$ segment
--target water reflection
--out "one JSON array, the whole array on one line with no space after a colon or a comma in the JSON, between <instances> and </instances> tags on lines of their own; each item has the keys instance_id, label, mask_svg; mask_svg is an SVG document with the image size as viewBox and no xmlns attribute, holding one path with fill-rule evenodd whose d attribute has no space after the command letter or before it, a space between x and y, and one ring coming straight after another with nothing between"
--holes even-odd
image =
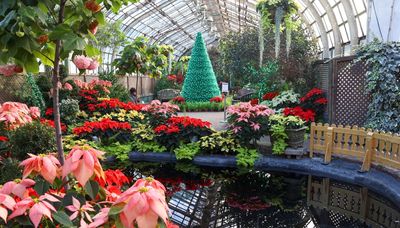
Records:
<instances>
[{"instance_id":1,"label":"water reflection","mask_svg":"<svg viewBox=\"0 0 400 228\"><path fill-rule=\"evenodd\" d=\"M263 227L387 227L400 228L400 210L393 205L390 201L377 195L365 188L340 182L326 178L321 178L290 173L270 173L263 171L243 171L231 169L221 170L197 167L189 164L181 163L175 165L165 164L137 163L128 172L135 178L151 175L163 182L167 189L167 195L171 212L171 217L174 222L182 227L241 227L246 228Z\"/></svg>"}]
</instances>

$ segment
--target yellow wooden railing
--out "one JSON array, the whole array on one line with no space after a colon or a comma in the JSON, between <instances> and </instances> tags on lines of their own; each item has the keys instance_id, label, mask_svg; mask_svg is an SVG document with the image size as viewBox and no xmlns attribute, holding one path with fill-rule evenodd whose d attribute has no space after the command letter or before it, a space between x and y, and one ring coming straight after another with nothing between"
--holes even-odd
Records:
<instances>
[{"instance_id":1,"label":"yellow wooden railing","mask_svg":"<svg viewBox=\"0 0 400 228\"><path fill-rule=\"evenodd\" d=\"M361 171L369 171L371 164L400 169L400 136L398 135L375 131L355 126L354 127L338 125L320 124L311 123L310 140L310 157L313 157L314 153L320 153L324 154L324 162L329 164L333 156L347 156L353 158L362 162Z\"/></svg>"},{"instance_id":2,"label":"yellow wooden railing","mask_svg":"<svg viewBox=\"0 0 400 228\"><path fill-rule=\"evenodd\" d=\"M379 197L374 193L363 187L343 185L328 178L315 178L309 175L308 179L307 196L307 205L312 206L320 216L323 208L330 212L346 215L347 219L353 218L366 223L370 227L377 228L382 227L395 228L399 228L400 213L395 206L387 202ZM332 217L337 221L343 219L340 216Z\"/></svg>"}]
</instances>

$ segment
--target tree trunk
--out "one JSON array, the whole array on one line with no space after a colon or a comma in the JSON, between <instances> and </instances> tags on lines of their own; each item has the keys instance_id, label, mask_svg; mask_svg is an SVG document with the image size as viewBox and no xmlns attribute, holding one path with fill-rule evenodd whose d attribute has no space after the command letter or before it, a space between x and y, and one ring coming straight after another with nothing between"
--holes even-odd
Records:
<instances>
[{"instance_id":1,"label":"tree trunk","mask_svg":"<svg viewBox=\"0 0 400 228\"><path fill-rule=\"evenodd\" d=\"M136 84L136 88L135 86L136 90L137 95L138 93L138 86L139 76L139 72L137 69L136 75L137 73Z\"/></svg>"},{"instance_id":2,"label":"tree trunk","mask_svg":"<svg viewBox=\"0 0 400 228\"><path fill-rule=\"evenodd\" d=\"M65 164L64 163L64 154L62 142L62 136L60 116L59 101L59 87L58 89L59 77L60 56L62 45L61 40L57 40L56 43L54 66L52 79L53 91L53 106L54 120L56 137L57 149L58 158L60 162L61 165ZM59 13L58 24L62 24L64 19L64 12L66 0L60 0L60 9Z\"/></svg>"}]
</instances>

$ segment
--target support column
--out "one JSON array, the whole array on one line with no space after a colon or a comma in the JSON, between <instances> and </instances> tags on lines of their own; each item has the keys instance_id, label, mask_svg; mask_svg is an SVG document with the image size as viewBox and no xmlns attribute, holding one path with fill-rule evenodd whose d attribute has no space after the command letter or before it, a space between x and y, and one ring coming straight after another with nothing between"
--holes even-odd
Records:
<instances>
[{"instance_id":1,"label":"support column","mask_svg":"<svg viewBox=\"0 0 400 228\"><path fill-rule=\"evenodd\" d=\"M378 38L379 40L387 42L390 41L400 41L400 28L397 24L400 20L400 0L368 0L368 23L367 38L368 42L372 41L374 38Z\"/></svg>"}]
</instances>

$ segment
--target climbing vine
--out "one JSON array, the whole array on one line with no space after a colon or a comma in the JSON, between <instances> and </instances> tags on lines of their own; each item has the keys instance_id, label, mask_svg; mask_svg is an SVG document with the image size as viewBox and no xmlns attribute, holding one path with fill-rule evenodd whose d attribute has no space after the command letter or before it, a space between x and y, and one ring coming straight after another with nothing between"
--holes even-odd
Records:
<instances>
[{"instance_id":1,"label":"climbing vine","mask_svg":"<svg viewBox=\"0 0 400 228\"><path fill-rule=\"evenodd\" d=\"M368 109L366 126L371 128L386 131L397 133L400 133L400 42L393 42L385 43L375 40L374 41L358 48L356 61L365 61L368 66L368 70L366 74L366 92L372 95L372 99Z\"/></svg>"}]
</instances>

